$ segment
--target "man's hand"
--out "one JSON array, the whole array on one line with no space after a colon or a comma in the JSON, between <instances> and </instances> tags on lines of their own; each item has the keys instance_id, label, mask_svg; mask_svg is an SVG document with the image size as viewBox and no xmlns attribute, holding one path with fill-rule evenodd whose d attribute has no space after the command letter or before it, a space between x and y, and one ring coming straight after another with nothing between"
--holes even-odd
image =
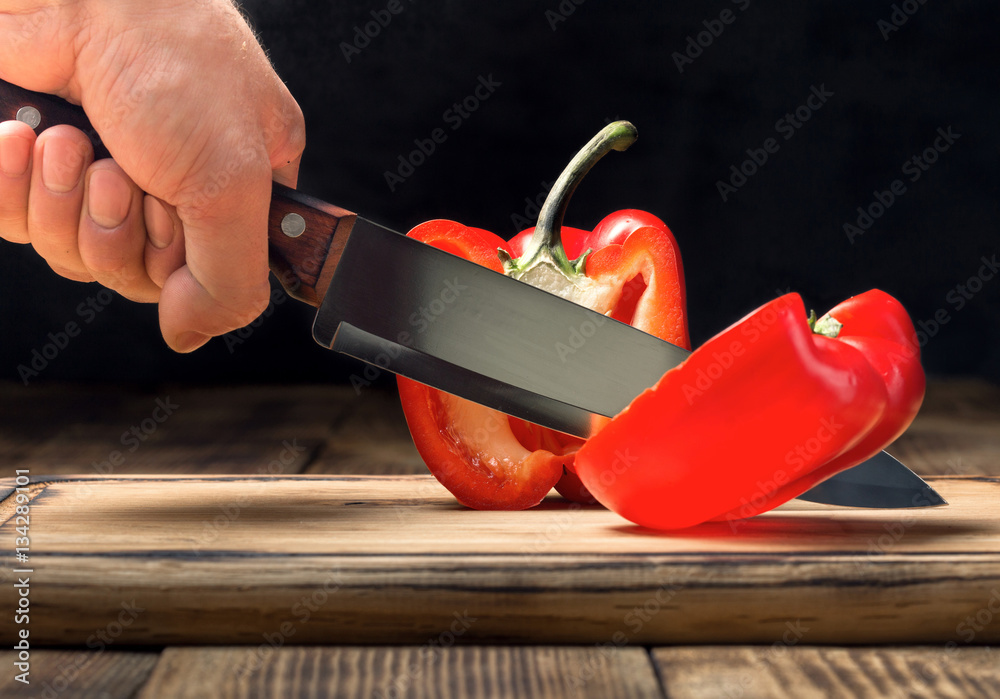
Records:
<instances>
[{"instance_id":1,"label":"man's hand","mask_svg":"<svg viewBox=\"0 0 1000 699\"><path fill-rule=\"evenodd\" d=\"M301 110L273 70L253 34L229 0L81 0L57 2L38 0L0 0L0 78L32 90L51 93L82 105L115 160L95 161L88 137L69 126L56 126L37 136L22 122L0 122L0 236L12 242L30 243L59 275L81 281L96 281L136 301L159 302L160 327L167 343L180 353L194 350L212 337L246 325L264 310L269 300L266 229L272 179L294 187L305 138Z\"/></svg>"}]
</instances>

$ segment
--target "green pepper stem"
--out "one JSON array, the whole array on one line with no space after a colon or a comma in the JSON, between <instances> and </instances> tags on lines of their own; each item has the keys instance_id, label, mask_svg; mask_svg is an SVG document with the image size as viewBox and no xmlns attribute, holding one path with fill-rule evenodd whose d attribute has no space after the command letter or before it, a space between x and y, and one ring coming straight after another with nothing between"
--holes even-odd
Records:
<instances>
[{"instance_id":1,"label":"green pepper stem","mask_svg":"<svg viewBox=\"0 0 1000 699\"><path fill-rule=\"evenodd\" d=\"M814 334L817 334L832 338L837 338L841 329L843 324L831 315L826 314L822 317L818 318L814 310L812 310L807 320L810 328Z\"/></svg>"},{"instance_id":2,"label":"green pepper stem","mask_svg":"<svg viewBox=\"0 0 1000 699\"><path fill-rule=\"evenodd\" d=\"M571 197L584 177L599 160L611 150L624 151L636 141L637 129L629 121L618 121L609 124L594 136L574 157L561 174L550 191L541 209L535 229L521 257L516 260L502 259L506 271L513 276L543 260L554 264L569 278L581 274L585 259L589 251L584 252L577 260L569 261L561 239L561 228Z\"/></svg>"}]
</instances>

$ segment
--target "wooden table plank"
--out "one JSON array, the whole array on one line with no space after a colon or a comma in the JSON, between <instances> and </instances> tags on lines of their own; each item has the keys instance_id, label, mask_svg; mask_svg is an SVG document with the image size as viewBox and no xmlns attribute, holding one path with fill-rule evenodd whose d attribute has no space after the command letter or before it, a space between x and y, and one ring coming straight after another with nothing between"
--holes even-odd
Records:
<instances>
[{"instance_id":1,"label":"wooden table plank","mask_svg":"<svg viewBox=\"0 0 1000 699\"><path fill-rule=\"evenodd\" d=\"M290 386L138 389L100 386L45 385L26 387L4 382L0 386L0 463L48 474L87 473L101 475L139 473L258 473L270 470L285 440L307 445L308 457L280 472L418 474L427 471L411 443L394 390L365 390L358 394L349 386ZM889 449L918 473L930 475L1000 475L1000 387L974 380L930 381L923 409L909 430ZM149 418L156 407L156 399L170 398L182 407L135 449L127 430ZM109 465L109 455L122 451L123 463Z\"/></svg>"},{"instance_id":2,"label":"wooden table plank","mask_svg":"<svg viewBox=\"0 0 1000 699\"><path fill-rule=\"evenodd\" d=\"M328 434L324 448L310 463L304 472L312 474L358 474L383 475L427 474L428 470L413 444L407 428L398 395L394 392L364 391L345 411L343 417Z\"/></svg>"},{"instance_id":3,"label":"wooden table plank","mask_svg":"<svg viewBox=\"0 0 1000 699\"><path fill-rule=\"evenodd\" d=\"M791 644L779 638L771 645L752 647L682 647L653 649L652 656L670 699L715 699L721 697L747 699L908 699L916 697L943 699L992 699L1000 695L1000 651L987 647L842 648L794 646L803 639L789 633Z\"/></svg>"},{"instance_id":4,"label":"wooden table plank","mask_svg":"<svg viewBox=\"0 0 1000 699\"><path fill-rule=\"evenodd\" d=\"M980 381L966 380L932 381L928 385L927 394L920 412L910 428L887 450L920 475L977 475L1000 476L1000 387Z\"/></svg>"},{"instance_id":5,"label":"wooden table plank","mask_svg":"<svg viewBox=\"0 0 1000 699\"><path fill-rule=\"evenodd\" d=\"M302 386L152 390L94 386L39 385L28 388L0 384L0 463L9 474L15 466L28 465L34 473L101 473L92 463L105 461L111 451L122 448L122 432L150 415L157 397L182 395L182 407L112 473L295 473L304 468L311 473L424 473L424 467L412 447L394 394L366 391L358 397L348 388ZM992 612L1000 603L979 594L953 620L957 648L834 648L807 646L823 635L825 621L792 614L798 609L774 604L774 618L762 620L750 635L765 646L673 648L655 652L679 652L669 686L672 696L998 696L995 650L965 646L973 630L972 643L994 642L999 618ZM1000 388L978 381L930 381L925 405L911 429L890 450L920 473L1000 475ZM34 647L32 654L33 690L25 695L11 674L0 679L0 696L36 696L40 687L63 687L57 696L132 696L156 662L156 653L48 650ZM656 591L681 604L701 593L700 606L717 603L720 595L734 612L729 619L720 614L718 623L745 627L751 621L736 613L730 590L721 584L705 596L706 581L665 586L626 607L629 600L610 579L608 588L592 598L599 607L610 594L618 600L617 619L605 618L604 639L593 624L573 639L594 638L600 663L574 661L561 655L553 677L580 677L566 667L603 667L614 630L627 634L629 643L638 643L662 623L683 624L675 610L657 607ZM924 605L908 603L898 595L909 579L898 567L902 541L927 533L901 521L902 531L889 522L867 533L872 546L861 567L884 566L893 583L879 591L878 576L861 577L854 582L871 606L880 598L883 609L861 622L871 630L898 623L892 615L925 610ZM579 620L559 620L561 600L548 581L531 575L513 576L513 589L483 591L489 581L475 579L481 567L450 574L471 587L454 596L453 615L464 598L493 614L533 598L539 610L522 615L530 623L578 627ZM450 620L444 605L435 620L413 629L399 623L412 609L416 592L397 589L367 604L376 625L398 640L409 633L414 642L424 642L445 630ZM559 681L540 681L535 659L510 660L499 656L519 648L496 650L483 656L482 677L494 678L499 696L510 686L525 691L553 690ZM245 637L251 656L258 651L269 623L275 623L272 639L287 619L302 629L286 643L353 633L326 623L327 602L305 623L296 615L261 617L247 625ZM373 676L383 676L382 665L411 667L402 656L417 658L412 648L283 648L278 654L308 650L324 655L389 653L392 658L375 665L370 656L350 667ZM435 681L408 685L412 696L437 696L444 685L472 692L461 680L474 675L455 663L443 666L422 669ZM194 533L203 548L217 556L234 532L214 500L203 511L211 528ZM316 686L300 680L317 676L312 666L299 659L279 671L267 660L267 678L280 676L289 688ZM530 542L530 552L545 554L571 523L556 506L561 517ZM644 670L622 669L606 690L603 678L568 696L613 696L613 688ZM75 629L80 641L115 621L122 608L108 607L91 615L94 626ZM343 562L349 554L328 553L313 562L314 579L333 570L359 580L353 568L321 568L332 556ZM488 617L483 615L461 642L489 641ZM722 677L734 667L731 679L752 678L750 686L718 682L698 695L701 680ZM280 447L289 436L308 451L287 464ZM794 648L779 640L795 627L796 621L811 628ZM182 685L181 695L205 696L200 688L203 675L195 674ZM847 604L850 619L858 616L848 589L841 595L827 596L828 605ZM566 566L554 584L571 584L588 570ZM247 590L231 584L228 591L218 590L219 599L248 600ZM448 567L424 569L421 581L449 577ZM658 566L655 556L645 556L644 564L664 577L678 569ZM790 590L809 578L802 565L793 565ZM554 600L547 604L540 594L524 595L533 582ZM134 579L106 593L119 595L120 604ZM514 566L509 555L480 562ZM0 652L0 662L12 668L13 652ZM10 565L0 568L5 589L10 580ZM310 603L319 588L299 588ZM213 650L198 648L167 651L202 654ZM751 606L762 600L749 593L742 600ZM426 555L403 560L418 568ZM503 682L506 677L520 677L523 686ZM209 623L190 614L185 624ZM0 486L0 499L8 497L11 488ZM236 568L228 568L234 580L243 580ZM124 633L116 647L123 648L130 638ZM378 586L377 571L365 578ZM289 610L303 596L288 598ZM233 616L248 613L233 604ZM811 683L817 679L827 682L820 690ZM448 653L479 650L453 647ZM768 592L780 599L785 589ZM814 579L822 576L814 561ZM220 552L232 563L233 553ZM431 489L418 483L425 496ZM96 573L84 582L100 580ZM808 529L802 538L817 535ZM175 572L165 560L165 571ZM378 605L388 599L388 610Z\"/></svg>"},{"instance_id":6,"label":"wooden table plank","mask_svg":"<svg viewBox=\"0 0 1000 699\"><path fill-rule=\"evenodd\" d=\"M30 671L27 685L14 679L21 672L15 668L15 651L0 651L0 666L5 669L0 675L0 697L7 699L56 699L131 699L148 678L159 658L159 653L100 649L101 642L98 638L92 646L98 650L87 651L32 649L30 653Z\"/></svg>"},{"instance_id":7,"label":"wooden table plank","mask_svg":"<svg viewBox=\"0 0 1000 699\"><path fill-rule=\"evenodd\" d=\"M928 415L916 423L887 450L920 475L971 475L1000 476L1000 420L979 421L958 419L951 417Z\"/></svg>"},{"instance_id":8,"label":"wooden table plank","mask_svg":"<svg viewBox=\"0 0 1000 699\"><path fill-rule=\"evenodd\" d=\"M957 420L1000 420L1000 386L980 379L948 377L929 377L926 394L918 419L921 415L938 416L950 416Z\"/></svg>"},{"instance_id":9,"label":"wooden table plank","mask_svg":"<svg viewBox=\"0 0 1000 699\"><path fill-rule=\"evenodd\" d=\"M291 623L298 643L420 643L466 613L478 619L464 638L475 641L599 643L618 638L631 644L698 642L770 642L789 620L810 619L813 643L932 642L959 639L958 624L987 606L1000 585L1000 520L996 515L1000 481L947 478L933 481L952 506L908 512L850 510L795 503L748 522L735 534L726 523L658 535L632 526L608 511L551 501L525 513L479 512L463 509L430 477L295 477L271 479L242 477L81 479L50 481L32 503L32 603L32 636L40 643L80 643L130 603L144 610L123 634L122 642L159 645L174 643L253 643ZM977 644L1000 640L999 623L979 633ZM13 607L13 587L2 586L0 606ZM12 634L12 618L0 617L0 632ZM13 538L12 520L0 527L0 537ZM16 567L7 552L4 567Z\"/></svg>"},{"instance_id":10,"label":"wooden table plank","mask_svg":"<svg viewBox=\"0 0 1000 699\"><path fill-rule=\"evenodd\" d=\"M75 474L108 475L143 473L298 473L315 456L334 423L354 405L354 392L347 387L325 386L188 388L168 387L155 391L93 387L18 387L7 384L0 387L0 462L7 474L24 467L37 474Z\"/></svg>"},{"instance_id":11,"label":"wooden table plank","mask_svg":"<svg viewBox=\"0 0 1000 699\"><path fill-rule=\"evenodd\" d=\"M315 699L326 697L369 699L386 697L483 698L505 697L531 699L660 699L662 694L647 653L639 648L551 647L451 647L449 638L434 637L421 646L349 647L338 648L282 647L167 648L138 699L201 699L205 697Z\"/></svg>"}]
</instances>

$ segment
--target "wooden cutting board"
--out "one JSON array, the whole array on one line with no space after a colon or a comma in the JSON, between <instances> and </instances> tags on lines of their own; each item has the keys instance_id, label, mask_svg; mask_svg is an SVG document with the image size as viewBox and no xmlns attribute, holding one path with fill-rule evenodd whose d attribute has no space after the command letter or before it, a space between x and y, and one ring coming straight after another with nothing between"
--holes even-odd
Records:
<instances>
[{"instance_id":1,"label":"wooden cutting board","mask_svg":"<svg viewBox=\"0 0 1000 699\"><path fill-rule=\"evenodd\" d=\"M30 638L34 644L85 644L95 648L115 644L246 643L266 647L295 643L413 643L446 645L467 641L623 644L719 643L994 643L1000 640L1000 478L930 478L950 506L925 510L854 510L794 502L734 528L721 522L669 534L642 530L600 507L584 507L553 499L525 512L475 512L462 507L430 476L154 477L51 477L30 486L30 554L26 564L12 558L17 523L12 480L0 481L4 581L0 588L0 630L6 643L21 629L10 612L18 605L14 577L29 576Z\"/></svg>"}]
</instances>

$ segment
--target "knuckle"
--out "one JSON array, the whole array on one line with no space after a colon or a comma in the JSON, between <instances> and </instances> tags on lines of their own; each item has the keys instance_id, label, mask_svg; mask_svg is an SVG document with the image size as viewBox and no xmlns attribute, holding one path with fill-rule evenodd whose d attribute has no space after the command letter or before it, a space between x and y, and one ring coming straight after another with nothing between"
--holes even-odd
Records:
<instances>
[{"instance_id":1,"label":"knuckle","mask_svg":"<svg viewBox=\"0 0 1000 699\"><path fill-rule=\"evenodd\" d=\"M273 151L277 161L276 165L283 165L300 157L304 151L306 143L306 135L304 119L301 109L294 100L290 100L285 105L281 113L284 118L280 119L275 119L272 123L281 125L281 129L272 135L269 131L265 129L265 142L274 142L275 147Z\"/></svg>"},{"instance_id":2,"label":"knuckle","mask_svg":"<svg viewBox=\"0 0 1000 699\"><path fill-rule=\"evenodd\" d=\"M189 218L206 222L231 220L234 215L239 215L245 211L247 200L252 196L259 196L270 183L272 175L267 156L262 148L248 139L218 145L208 157L206 165L188 173L185 184L178 196L177 210L182 219Z\"/></svg>"}]
</instances>

